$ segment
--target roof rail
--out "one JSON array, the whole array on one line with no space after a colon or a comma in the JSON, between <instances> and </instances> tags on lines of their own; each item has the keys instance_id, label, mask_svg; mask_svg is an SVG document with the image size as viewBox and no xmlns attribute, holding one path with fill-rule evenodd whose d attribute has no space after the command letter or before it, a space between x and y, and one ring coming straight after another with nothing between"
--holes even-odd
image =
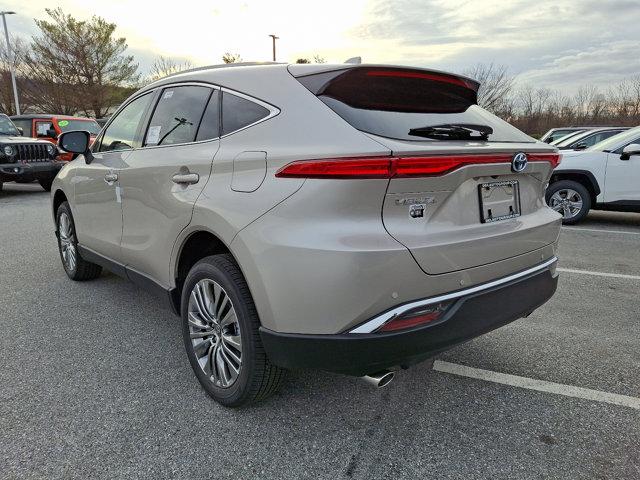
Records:
<instances>
[{"instance_id":1,"label":"roof rail","mask_svg":"<svg viewBox=\"0 0 640 480\"><path fill-rule=\"evenodd\" d=\"M212 65L197 67L173 73L163 77L157 80L163 80L163 79L186 73L191 73L205 70L237 67L248 66L274 65L281 64L286 64L282 62L275 62L269 61L267 62L244 62L216 64Z\"/></svg>"}]
</instances>

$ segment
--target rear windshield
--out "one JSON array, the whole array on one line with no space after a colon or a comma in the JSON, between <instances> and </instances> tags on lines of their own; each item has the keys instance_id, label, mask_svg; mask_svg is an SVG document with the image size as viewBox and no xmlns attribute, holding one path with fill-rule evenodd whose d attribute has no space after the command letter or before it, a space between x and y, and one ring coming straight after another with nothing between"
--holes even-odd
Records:
<instances>
[{"instance_id":1,"label":"rear windshield","mask_svg":"<svg viewBox=\"0 0 640 480\"><path fill-rule=\"evenodd\" d=\"M416 70L363 67L340 71L326 72L299 77L299 81L315 94L330 108L351 125L361 131L389 138L419 142L436 142L440 140L408 134L410 130L446 124L456 125L465 124L483 125L491 127L493 131L488 137L489 142L534 142L535 140L477 105L477 83L471 80L446 74Z\"/></svg>"},{"instance_id":2,"label":"rear windshield","mask_svg":"<svg viewBox=\"0 0 640 480\"><path fill-rule=\"evenodd\" d=\"M98 123L94 120L89 119L85 120L71 119L61 119L57 122L59 127L62 132L80 130L87 131L93 135L97 135L100 131L101 128Z\"/></svg>"}]
</instances>

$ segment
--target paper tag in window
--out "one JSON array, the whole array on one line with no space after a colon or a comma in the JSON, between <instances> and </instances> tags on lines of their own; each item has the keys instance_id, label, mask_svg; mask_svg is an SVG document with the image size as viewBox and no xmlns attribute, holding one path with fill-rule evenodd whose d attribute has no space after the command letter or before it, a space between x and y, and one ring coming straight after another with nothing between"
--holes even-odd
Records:
<instances>
[{"instance_id":1,"label":"paper tag in window","mask_svg":"<svg viewBox=\"0 0 640 480\"><path fill-rule=\"evenodd\" d=\"M173 94L173 90L166 90L163 95L163 99L167 99L171 98Z\"/></svg>"},{"instance_id":2,"label":"paper tag in window","mask_svg":"<svg viewBox=\"0 0 640 480\"><path fill-rule=\"evenodd\" d=\"M146 144L157 144L160 138L161 126L150 126L147 133Z\"/></svg>"}]
</instances>

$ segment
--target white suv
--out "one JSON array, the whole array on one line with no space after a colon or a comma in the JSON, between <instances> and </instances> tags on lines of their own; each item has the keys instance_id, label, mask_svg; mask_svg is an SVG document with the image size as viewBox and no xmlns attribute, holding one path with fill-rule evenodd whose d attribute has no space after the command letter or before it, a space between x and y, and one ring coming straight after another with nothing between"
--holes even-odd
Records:
<instances>
[{"instance_id":1,"label":"white suv","mask_svg":"<svg viewBox=\"0 0 640 480\"><path fill-rule=\"evenodd\" d=\"M563 215L563 224L573 224L585 217L590 209L625 211L640 211L640 127L636 127L609 138L586 150L563 153L563 161L554 171L546 195L547 204Z\"/></svg>"}]
</instances>

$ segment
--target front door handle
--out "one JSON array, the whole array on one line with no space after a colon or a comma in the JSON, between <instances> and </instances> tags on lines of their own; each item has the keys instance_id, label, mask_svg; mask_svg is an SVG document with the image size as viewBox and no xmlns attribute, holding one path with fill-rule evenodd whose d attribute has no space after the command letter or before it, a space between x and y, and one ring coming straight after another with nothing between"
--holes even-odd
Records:
<instances>
[{"instance_id":1,"label":"front door handle","mask_svg":"<svg viewBox=\"0 0 640 480\"><path fill-rule=\"evenodd\" d=\"M186 185L190 184L194 184L198 183L199 179L199 175L196 173L178 173L173 175L172 180L174 183Z\"/></svg>"},{"instance_id":2,"label":"front door handle","mask_svg":"<svg viewBox=\"0 0 640 480\"><path fill-rule=\"evenodd\" d=\"M107 173L104 177L104 181L109 185L111 185L118 180L118 175L115 173Z\"/></svg>"}]
</instances>

